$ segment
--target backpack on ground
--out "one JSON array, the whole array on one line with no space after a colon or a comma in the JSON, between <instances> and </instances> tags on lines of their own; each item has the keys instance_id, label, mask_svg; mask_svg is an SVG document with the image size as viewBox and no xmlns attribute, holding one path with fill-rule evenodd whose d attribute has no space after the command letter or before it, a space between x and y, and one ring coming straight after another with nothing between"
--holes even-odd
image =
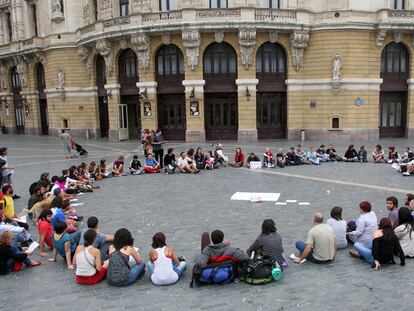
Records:
<instances>
[{"instance_id":1,"label":"backpack on ground","mask_svg":"<svg viewBox=\"0 0 414 311\"><path fill-rule=\"evenodd\" d=\"M270 283L274 280L272 274L273 269L278 268L282 271L278 262L272 259L261 259L257 258L247 261L248 262L243 262L238 265L238 276L239 280L252 285L262 285Z\"/></svg>"},{"instance_id":2,"label":"backpack on ground","mask_svg":"<svg viewBox=\"0 0 414 311\"><path fill-rule=\"evenodd\" d=\"M227 284L233 282L237 275L237 265L234 261L228 260L222 262L209 264L203 267L194 266L193 270L192 279L190 286L192 288L195 282L195 286L200 286L210 284Z\"/></svg>"}]
</instances>

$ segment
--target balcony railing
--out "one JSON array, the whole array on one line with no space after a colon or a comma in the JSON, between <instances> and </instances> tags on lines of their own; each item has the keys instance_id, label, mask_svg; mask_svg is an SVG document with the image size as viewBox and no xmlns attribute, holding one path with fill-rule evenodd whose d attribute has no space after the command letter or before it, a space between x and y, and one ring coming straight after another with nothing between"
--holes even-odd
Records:
<instances>
[{"instance_id":1,"label":"balcony railing","mask_svg":"<svg viewBox=\"0 0 414 311\"><path fill-rule=\"evenodd\" d=\"M200 9L196 11L196 19L199 20L205 20L207 19L213 21L218 18L224 18L228 19L235 18L240 18L241 14L241 10L239 9Z\"/></svg>"},{"instance_id":2,"label":"balcony railing","mask_svg":"<svg viewBox=\"0 0 414 311\"><path fill-rule=\"evenodd\" d=\"M295 23L297 18L296 11L290 10L268 9L256 9L255 12L255 20L258 21L274 21L288 23Z\"/></svg>"},{"instance_id":3,"label":"balcony railing","mask_svg":"<svg viewBox=\"0 0 414 311\"><path fill-rule=\"evenodd\" d=\"M142 18L143 24L154 24L159 22L164 23L177 22L181 22L182 18L182 12L180 11L170 11L168 12L148 13L143 13Z\"/></svg>"},{"instance_id":4,"label":"balcony railing","mask_svg":"<svg viewBox=\"0 0 414 311\"><path fill-rule=\"evenodd\" d=\"M388 13L388 17L391 18L397 18L410 19L414 19L414 11L400 10L389 10Z\"/></svg>"}]
</instances>

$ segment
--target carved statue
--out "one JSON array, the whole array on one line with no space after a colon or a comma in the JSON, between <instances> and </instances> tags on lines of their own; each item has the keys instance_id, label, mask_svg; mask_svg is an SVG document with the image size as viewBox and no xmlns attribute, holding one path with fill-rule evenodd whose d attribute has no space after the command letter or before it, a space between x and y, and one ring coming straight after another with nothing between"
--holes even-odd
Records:
<instances>
[{"instance_id":1,"label":"carved statue","mask_svg":"<svg viewBox=\"0 0 414 311\"><path fill-rule=\"evenodd\" d=\"M304 50L307 46L309 39L309 34L307 31L303 31L295 30L290 36L289 41L290 39L292 50L292 61L293 65L295 68L295 70L299 70L300 68L303 64L303 56Z\"/></svg>"},{"instance_id":2,"label":"carved statue","mask_svg":"<svg viewBox=\"0 0 414 311\"><path fill-rule=\"evenodd\" d=\"M334 56L332 65L333 67L333 74L332 79L335 80L340 80L341 78L341 70L342 64L341 57L338 53Z\"/></svg>"},{"instance_id":3,"label":"carved statue","mask_svg":"<svg viewBox=\"0 0 414 311\"><path fill-rule=\"evenodd\" d=\"M96 50L100 55L104 57L106 68L106 73L109 77L112 73L113 60L112 57L112 46L110 42L105 40L101 40L97 41L95 46Z\"/></svg>"},{"instance_id":4,"label":"carved statue","mask_svg":"<svg viewBox=\"0 0 414 311\"><path fill-rule=\"evenodd\" d=\"M6 89L6 70L4 66L4 65L1 64L0 67L0 91Z\"/></svg>"},{"instance_id":5,"label":"carved statue","mask_svg":"<svg viewBox=\"0 0 414 311\"><path fill-rule=\"evenodd\" d=\"M61 0L53 0L52 5L52 13L56 14L57 13L63 13L63 9Z\"/></svg>"},{"instance_id":6,"label":"carved statue","mask_svg":"<svg viewBox=\"0 0 414 311\"><path fill-rule=\"evenodd\" d=\"M17 57L15 63L16 61L16 69L19 76L22 88L25 88L27 85L27 65L25 59L21 57Z\"/></svg>"},{"instance_id":7,"label":"carved statue","mask_svg":"<svg viewBox=\"0 0 414 311\"><path fill-rule=\"evenodd\" d=\"M239 43L241 51L241 60L246 69L252 64L253 59L252 57L254 48L256 44L256 30L254 29L245 29L239 31Z\"/></svg>"},{"instance_id":8,"label":"carved statue","mask_svg":"<svg viewBox=\"0 0 414 311\"><path fill-rule=\"evenodd\" d=\"M65 83L65 75L64 70L60 68L60 70L59 68L57 72L58 82L58 88L60 89L64 89Z\"/></svg>"},{"instance_id":9,"label":"carved statue","mask_svg":"<svg viewBox=\"0 0 414 311\"><path fill-rule=\"evenodd\" d=\"M137 54L138 59L139 69L143 70L147 70L149 68L150 62L150 55L149 51L150 45L150 38L148 35L144 34L139 34L131 38L131 42Z\"/></svg>"},{"instance_id":10,"label":"carved statue","mask_svg":"<svg viewBox=\"0 0 414 311\"><path fill-rule=\"evenodd\" d=\"M92 72L93 60L93 54L90 50L90 49L84 46L80 46L78 49L78 54L81 58L83 62L84 62L86 66L86 70L89 76L91 76Z\"/></svg>"},{"instance_id":11,"label":"carved statue","mask_svg":"<svg viewBox=\"0 0 414 311\"><path fill-rule=\"evenodd\" d=\"M183 31L182 34L183 44L186 49L186 53L188 60L188 65L192 67L191 68L193 71L198 64L199 60L199 49L201 41L200 38L200 32L197 30L192 30L190 31Z\"/></svg>"}]
</instances>

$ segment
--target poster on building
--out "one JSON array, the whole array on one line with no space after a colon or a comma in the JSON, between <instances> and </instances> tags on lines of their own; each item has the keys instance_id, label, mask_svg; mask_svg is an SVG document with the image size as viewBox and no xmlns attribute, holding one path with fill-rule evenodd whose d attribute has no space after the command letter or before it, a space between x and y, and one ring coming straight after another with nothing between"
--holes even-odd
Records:
<instances>
[{"instance_id":1,"label":"poster on building","mask_svg":"<svg viewBox=\"0 0 414 311\"><path fill-rule=\"evenodd\" d=\"M193 116L199 116L199 101L197 100L191 100L190 103L190 115Z\"/></svg>"},{"instance_id":2,"label":"poster on building","mask_svg":"<svg viewBox=\"0 0 414 311\"><path fill-rule=\"evenodd\" d=\"M152 115L151 102L149 101L144 101L144 116L147 117L151 117Z\"/></svg>"}]
</instances>

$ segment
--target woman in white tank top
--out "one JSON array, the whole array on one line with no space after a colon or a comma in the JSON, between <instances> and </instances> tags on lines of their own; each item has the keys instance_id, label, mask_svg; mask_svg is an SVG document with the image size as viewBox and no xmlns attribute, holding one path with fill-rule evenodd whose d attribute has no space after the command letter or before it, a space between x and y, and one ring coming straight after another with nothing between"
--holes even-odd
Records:
<instances>
[{"instance_id":1,"label":"woman in white tank top","mask_svg":"<svg viewBox=\"0 0 414 311\"><path fill-rule=\"evenodd\" d=\"M176 283L184 271L186 267L186 262L178 259L174 250L170 247L166 245L166 236L161 232L157 232L153 237L153 241L152 245L153 249L149 254L150 260L147 264L147 268L151 278L152 282L156 285L170 285Z\"/></svg>"},{"instance_id":2,"label":"woman in white tank top","mask_svg":"<svg viewBox=\"0 0 414 311\"><path fill-rule=\"evenodd\" d=\"M106 272L109 262L107 259L102 265L100 250L93 247L93 244L97 236L97 232L93 229L88 229L84 235L84 245L79 245L76 250L73 263L76 267L76 279L77 283L89 285L98 283L104 279L106 275Z\"/></svg>"}]
</instances>

